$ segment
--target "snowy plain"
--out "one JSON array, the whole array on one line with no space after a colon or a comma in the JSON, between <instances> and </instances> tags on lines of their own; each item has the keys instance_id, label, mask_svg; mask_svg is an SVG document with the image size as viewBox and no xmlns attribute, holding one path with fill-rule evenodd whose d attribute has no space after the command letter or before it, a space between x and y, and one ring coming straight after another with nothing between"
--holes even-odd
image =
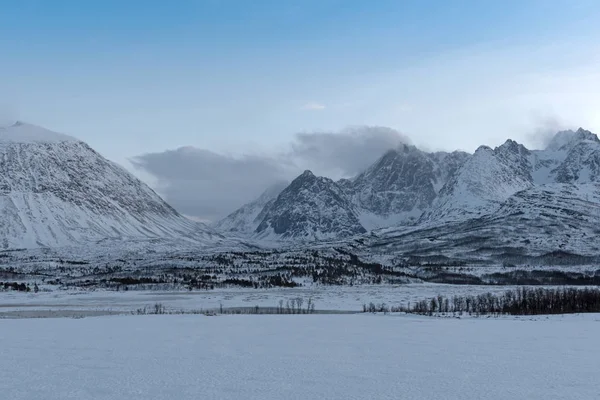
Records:
<instances>
[{"instance_id":1,"label":"snowy plain","mask_svg":"<svg viewBox=\"0 0 600 400\"><path fill-rule=\"evenodd\" d=\"M299 399L445 399L475 400L486 399L600 399L600 365L597 358L600 347L600 314L520 318L514 317L461 319L392 315L353 314L349 315L232 315L209 317L200 315L120 316L74 319L20 319L0 320L0 392L3 398L14 400L161 399L258 399L262 400Z\"/></svg>"},{"instance_id":2,"label":"snowy plain","mask_svg":"<svg viewBox=\"0 0 600 400\"><path fill-rule=\"evenodd\" d=\"M305 305L310 298L314 304L316 310L339 311L361 311L364 304L374 303L379 304L384 303L390 306L400 306L441 295L448 297L456 295L475 295L489 292L500 293L516 288L514 286L462 285L421 283L417 284L389 285L327 286L319 286L292 288L242 289L238 288L190 291L109 291L101 290L91 291L57 290L50 292L29 293L17 292L0 292L0 317L13 317L44 316L44 311L60 312L56 315L69 315L67 311L82 311L86 314L99 312L118 313L134 312L145 307L151 308L156 303L162 304L167 311L195 311L242 307L277 307L282 300L284 304L293 299L302 298Z\"/></svg>"}]
</instances>

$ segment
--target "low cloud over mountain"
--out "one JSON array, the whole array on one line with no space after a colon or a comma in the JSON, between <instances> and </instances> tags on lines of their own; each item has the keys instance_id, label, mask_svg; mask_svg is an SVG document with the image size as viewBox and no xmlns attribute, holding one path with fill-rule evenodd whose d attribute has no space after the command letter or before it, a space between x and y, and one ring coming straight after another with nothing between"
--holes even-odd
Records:
<instances>
[{"instance_id":1,"label":"low cloud over mountain","mask_svg":"<svg viewBox=\"0 0 600 400\"><path fill-rule=\"evenodd\" d=\"M219 219L256 197L269 186L278 181L292 179L305 169L311 169L316 173L334 178L354 176L371 164L387 150L409 141L406 136L390 128L361 126L344 129L339 132L311 132L299 133L295 135L287 150L271 154L254 154L232 155L220 154L209 150L190 147L183 147L158 153L149 153L134 157L131 161L135 166L156 177L158 184L157 190L180 212L203 220L212 221Z\"/></svg>"}]
</instances>

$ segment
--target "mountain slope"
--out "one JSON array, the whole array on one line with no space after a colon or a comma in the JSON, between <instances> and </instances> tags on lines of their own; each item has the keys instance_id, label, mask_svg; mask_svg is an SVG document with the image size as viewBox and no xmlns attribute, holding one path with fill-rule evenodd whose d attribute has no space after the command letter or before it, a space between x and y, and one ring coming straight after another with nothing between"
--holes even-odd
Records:
<instances>
[{"instance_id":1,"label":"mountain slope","mask_svg":"<svg viewBox=\"0 0 600 400\"><path fill-rule=\"evenodd\" d=\"M190 221L179 214L146 185L118 165L106 160L83 142L71 137L46 130L29 124L19 123L12 126L0 129L0 248L56 247L87 243L108 239L179 238L200 243L212 243L223 238L203 225Z\"/></svg>"},{"instance_id":2,"label":"mountain slope","mask_svg":"<svg viewBox=\"0 0 600 400\"><path fill-rule=\"evenodd\" d=\"M448 221L465 219L492 212L498 208L511 195L532 186L531 167L529 159L530 153L525 147L509 139L507 142L493 150L485 146L479 147L473 155L444 186L430 209L421 217L421 222L436 223Z\"/></svg>"},{"instance_id":3,"label":"mountain slope","mask_svg":"<svg viewBox=\"0 0 600 400\"><path fill-rule=\"evenodd\" d=\"M373 165L354 179L353 184L353 194L358 205L379 215L386 215L410 212L415 209L421 210L429 206L436 195L433 179L433 163L427 155L412 146L402 145L399 149L389 151Z\"/></svg>"},{"instance_id":4,"label":"mountain slope","mask_svg":"<svg viewBox=\"0 0 600 400\"><path fill-rule=\"evenodd\" d=\"M583 183L598 182L600 178L600 141L596 135L579 127L577 131L563 131L556 134L545 149L531 151L510 139L494 150L482 145L470 159L458 171L455 177L444 186L430 209L423 214L420 222L439 223L466 219L492 213L496 210L513 194L533 186L558 183Z\"/></svg>"},{"instance_id":5,"label":"mountain slope","mask_svg":"<svg viewBox=\"0 0 600 400\"><path fill-rule=\"evenodd\" d=\"M425 259L431 257L481 266L483 261L490 262L497 259L499 263L509 260L513 261L527 257L539 257L552 252L559 251L582 255L596 256L600 254L600 184L548 184L535 186L516 193L509 197L505 203L492 213L479 217L432 226L422 225L409 228L390 228L374 232L367 240L364 252L376 254L397 254L408 257Z\"/></svg>"},{"instance_id":6,"label":"mountain slope","mask_svg":"<svg viewBox=\"0 0 600 400\"><path fill-rule=\"evenodd\" d=\"M251 202L246 204L226 217L211 226L218 230L235 233L248 234L252 234L256 229L280 193L288 186L288 182L283 181L275 184L265 190L258 198Z\"/></svg>"},{"instance_id":7,"label":"mountain slope","mask_svg":"<svg viewBox=\"0 0 600 400\"><path fill-rule=\"evenodd\" d=\"M566 156L561 164L552 173L555 177L555 181L561 183L587 183L600 181L600 141L597 136L581 129L576 132L573 140L561 148L562 151L568 149Z\"/></svg>"},{"instance_id":8,"label":"mountain slope","mask_svg":"<svg viewBox=\"0 0 600 400\"><path fill-rule=\"evenodd\" d=\"M346 189L361 214L361 223L368 229L394 224L406 223L416 220L424 211L430 207L444 183L453 176L469 157L467 153L462 152L444 153L426 153L413 146L402 145L395 149L389 151L374 164L354 179L351 187Z\"/></svg>"}]
</instances>

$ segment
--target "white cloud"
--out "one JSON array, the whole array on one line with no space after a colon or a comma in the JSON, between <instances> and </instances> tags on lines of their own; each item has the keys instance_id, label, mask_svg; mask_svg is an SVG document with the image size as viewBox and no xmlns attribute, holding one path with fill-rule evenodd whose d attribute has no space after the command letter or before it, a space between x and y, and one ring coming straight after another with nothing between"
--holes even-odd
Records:
<instances>
[{"instance_id":1,"label":"white cloud","mask_svg":"<svg viewBox=\"0 0 600 400\"><path fill-rule=\"evenodd\" d=\"M320 111L325 109L327 107L323 104L322 104L315 102L309 102L301 107L302 110L313 111Z\"/></svg>"},{"instance_id":2,"label":"white cloud","mask_svg":"<svg viewBox=\"0 0 600 400\"><path fill-rule=\"evenodd\" d=\"M156 178L154 187L179 211L185 215L192 216L199 220L209 221L219 219L256 196L268 186L277 181L289 176L285 164L273 158L252 155L232 156L186 146L175 150L146 154L134 158L130 161L134 166L152 175Z\"/></svg>"},{"instance_id":3,"label":"white cloud","mask_svg":"<svg viewBox=\"0 0 600 400\"><path fill-rule=\"evenodd\" d=\"M407 143L411 142L408 137L391 128L374 126L370 127L359 126L347 128L339 132L322 132L300 133L296 134L291 144L291 151L286 155L286 159L292 160L297 164L318 174L326 175L333 178L350 177L355 175L362 171L370 165L387 150L398 147L402 143Z\"/></svg>"}]
</instances>

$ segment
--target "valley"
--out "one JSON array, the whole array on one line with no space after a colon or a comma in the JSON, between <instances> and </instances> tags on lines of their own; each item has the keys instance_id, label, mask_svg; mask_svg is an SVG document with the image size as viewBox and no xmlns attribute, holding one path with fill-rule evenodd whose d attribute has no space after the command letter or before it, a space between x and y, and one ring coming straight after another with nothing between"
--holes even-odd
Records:
<instances>
[{"instance_id":1,"label":"valley","mask_svg":"<svg viewBox=\"0 0 600 400\"><path fill-rule=\"evenodd\" d=\"M75 293L168 292L188 292L199 297L230 290L264 292L271 290L325 291L366 286L386 293L399 285L469 285L493 290L504 285L600 285L600 195L599 178L600 140L593 133L583 130L558 132L544 150L530 150L511 140L494 149L482 146L474 153L428 153L406 144L389 151L356 178L336 181L306 171L290 183L278 182L255 201L212 226L190 220L178 213L145 184L77 139L23 123L0 130L3 178L0 263L0 293L5 294ZM245 300L231 307L248 306ZM378 221L376 228L364 221Z\"/></svg>"}]
</instances>

